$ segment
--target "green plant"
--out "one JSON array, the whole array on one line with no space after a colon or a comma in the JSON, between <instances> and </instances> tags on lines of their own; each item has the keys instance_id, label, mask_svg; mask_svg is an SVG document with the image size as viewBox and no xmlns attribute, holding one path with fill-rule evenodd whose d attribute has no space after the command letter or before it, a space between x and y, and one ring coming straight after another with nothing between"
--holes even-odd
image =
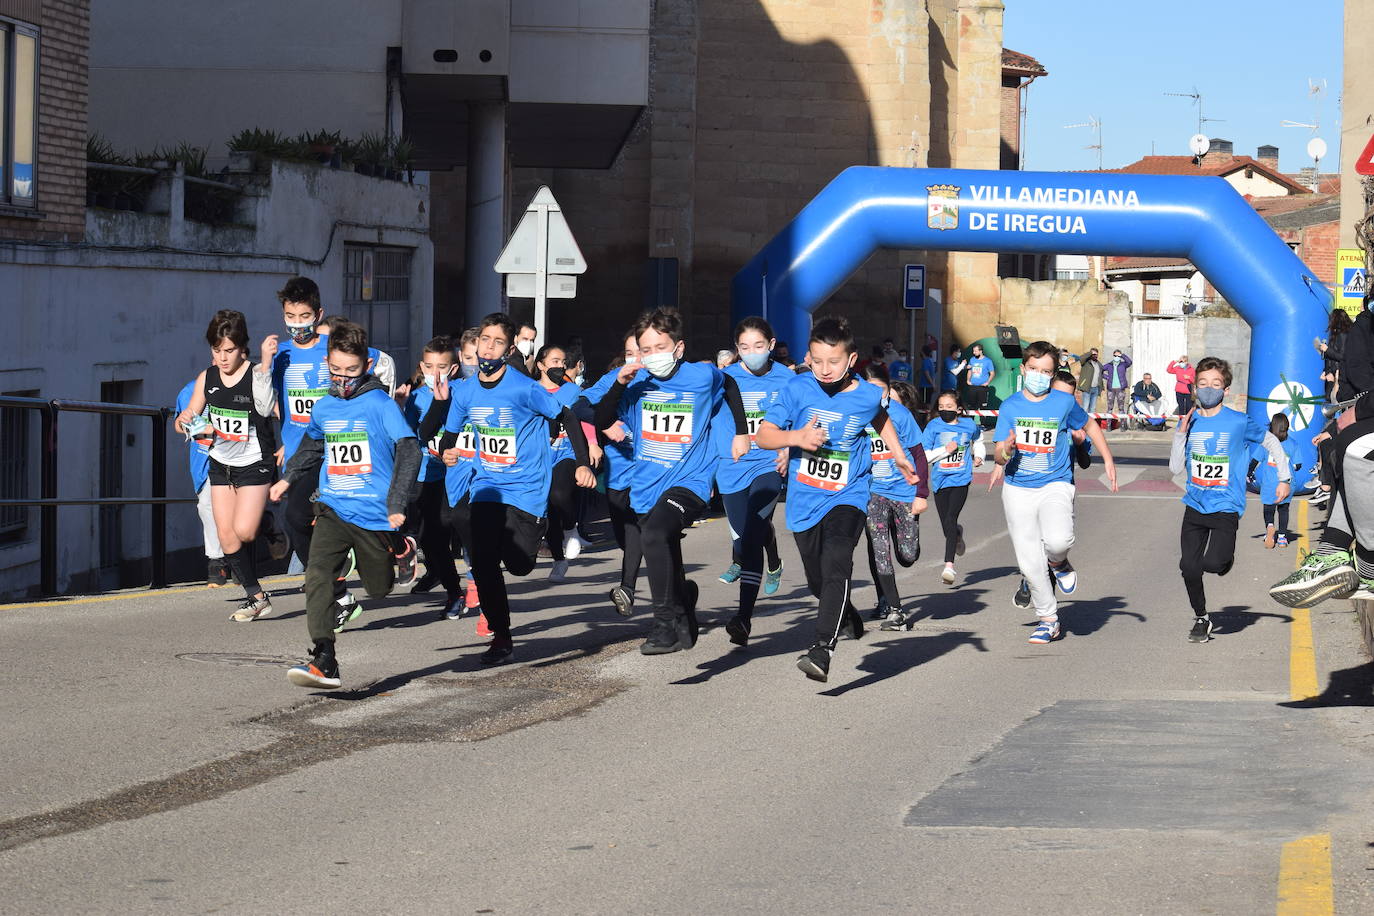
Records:
<instances>
[{"instance_id":1,"label":"green plant","mask_svg":"<svg viewBox=\"0 0 1374 916\"><path fill-rule=\"evenodd\" d=\"M304 135L306 142L313 147L317 147L335 149L342 143L342 137L340 133L336 131L333 132L321 129L315 133Z\"/></svg>"},{"instance_id":2,"label":"green plant","mask_svg":"<svg viewBox=\"0 0 1374 916\"><path fill-rule=\"evenodd\" d=\"M389 143L384 137L376 133L366 132L360 137L357 146L357 156L359 161L372 165L378 165L384 163L388 157L389 149Z\"/></svg>"},{"instance_id":3,"label":"green plant","mask_svg":"<svg viewBox=\"0 0 1374 916\"><path fill-rule=\"evenodd\" d=\"M95 132L89 135L87 140L86 161L107 164L128 164L128 159L118 154L112 144L99 133Z\"/></svg>"},{"instance_id":4,"label":"green plant","mask_svg":"<svg viewBox=\"0 0 1374 916\"><path fill-rule=\"evenodd\" d=\"M266 130L255 127L241 131L228 141L227 146L231 152L257 153L270 158L278 158L282 156L292 140L270 129Z\"/></svg>"},{"instance_id":5,"label":"green plant","mask_svg":"<svg viewBox=\"0 0 1374 916\"><path fill-rule=\"evenodd\" d=\"M398 169L409 169L414 159L414 146L412 142L403 138L396 141L392 148L391 157Z\"/></svg>"}]
</instances>

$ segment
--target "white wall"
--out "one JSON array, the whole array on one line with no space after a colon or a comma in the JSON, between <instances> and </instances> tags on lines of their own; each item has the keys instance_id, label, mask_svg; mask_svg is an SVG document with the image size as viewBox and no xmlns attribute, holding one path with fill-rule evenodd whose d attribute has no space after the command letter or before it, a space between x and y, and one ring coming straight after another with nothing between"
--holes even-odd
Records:
<instances>
[{"instance_id":1,"label":"white wall","mask_svg":"<svg viewBox=\"0 0 1374 916\"><path fill-rule=\"evenodd\" d=\"M1274 181L1257 170L1253 171L1253 177L1246 178L1245 170L1241 170L1225 176L1225 180L1235 188L1240 194L1254 197L1287 196L1291 193L1291 189L1286 186Z\"/></svg>"}]
</instances>

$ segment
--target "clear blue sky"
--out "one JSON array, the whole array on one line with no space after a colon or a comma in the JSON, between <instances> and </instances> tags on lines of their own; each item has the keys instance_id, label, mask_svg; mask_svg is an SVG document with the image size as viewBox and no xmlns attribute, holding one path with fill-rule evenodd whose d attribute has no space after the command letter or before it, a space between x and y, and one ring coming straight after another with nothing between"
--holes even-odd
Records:
<instances>
[{"instance_id":1,"label":"clear blue sky","mask_svg":"<svg viewBox=\"0 0 1374 916\"><path fill-rule=\"evenodd\" d=\"M1029 89L1024 168L1031 170L1080 170L1097 168L1097 151L1083 148L1095 142L1091 128L1064 128L1097 117L1102 123L1103 167L1119 167L1151 153L1187 156L1187 139L1197 131L1197 109L1191 99L1164 96L1165 91L1201 93L1205 116L1226 119L1203 124L1203 133L1233 141L1236 155L1254 155L1258 145L1271 144L1280 147L1280 168L1289 173L1311 164L1304 151L1312 132L1279 124L1284 119L1312 124L1315 109L1308 93L1308 78L1328 81L1321 105L1319 133L1330 149L1321 162L1322 172L1338 172L1339 112L1342 71L1342 4L1340 0L1260 1L1239 4L1177 0L1005 0L1004 46L1034 56L1049 72Z\"/></svg>"}]
</instances>

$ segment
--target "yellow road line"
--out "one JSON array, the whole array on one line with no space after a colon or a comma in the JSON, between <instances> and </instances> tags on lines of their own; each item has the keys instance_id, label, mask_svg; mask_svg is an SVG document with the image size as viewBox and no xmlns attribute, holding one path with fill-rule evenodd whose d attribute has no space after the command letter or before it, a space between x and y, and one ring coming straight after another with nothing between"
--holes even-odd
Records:
<instances>
[{"instance_id":1,"label":"yellow road line","mask_svg":"<svg viewBox=\"0 0 1374 916\"><path fill-rule=\"evenodd\" d=\"M1330 852L1331 838L1329 833L1302 837L1284 845L1280 862L1277 916L1331 916L1334 912L1334 901Z\"/></svg>"},{"instance_id":2,"label":"yellow road line","mask_svg":"<svg viewBox=\"0 0 1374 916\"><path fill-rule=\"evenodd\" d=\"M123 592L112 594L0 604L0 612L12 610L47 607L61 607L111 602L134 599L141 599L198 593L213 594L220 590L209 589L203 585L194 585L159 589L149 589ZM264 578L260 581L265 587L303 581L303 575ZM231 584L228 588L231 592L239 587Z\"/></svg>"},{"instance_id":3,"label":"yellow road line","mask_svg":"<svg viewBox=\"0 0 1374 916\"><path fill-rule=\"evenodd\" d=\"M1316 664L1310 609L1297 607L1292 613L1292 623L1290 627L1290 698L1296 701L1305 700L1320 694ZM1308 549L1308 504L1303 499L1297 506L1298 558Z\"/></svg>"}]
</instances>

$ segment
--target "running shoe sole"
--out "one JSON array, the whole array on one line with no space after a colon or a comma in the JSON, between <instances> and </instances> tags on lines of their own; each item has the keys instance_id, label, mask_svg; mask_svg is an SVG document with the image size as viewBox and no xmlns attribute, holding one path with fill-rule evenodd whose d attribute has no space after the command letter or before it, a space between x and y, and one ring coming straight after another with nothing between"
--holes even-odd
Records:
<instances>
[{"instance_id":1,"label":"running shoe sole","mask_svg":"<svg viewBox=\"0 0 1374 916\"><path fill-rule=\"evenodd\" d=\"M1282 605L1292 608L1311 607L1331 597L1346 598L1353 594L1359 586L1359 577L1353 568L1346 567L1332 570L1316 578L1287 584L1275 585L1269 592L1271 598Z\"/></svg>"},{"instance_id":2,"label":"running shoe sole","mask_svg":"<svg viewBox=\"0 0 1374 916\"><path fill-rule=\"evenodd\" d=\"M941 578L944 583L951 585L955 583L956 579L956 573L952 570L947 568L941 572Z\"/></svg>"},{"instance_id":3,"label":"running shoe sole","mask_svg":"<svg viewBox=\"0 0 1374 916\"><path fill-rule=\"evenodd\" d=\"M633 613L633 595L629 591L622 586L611 589L610 598L618 614L624 617L630 617Z\"/></svg>"},{"instance_id":4,"label":"running shoe sole","mask_svg":"<svg viewBox=\"0 0 1374 916\"><path fill-rule=\"evenodd\" d=\"M324 675L313 665L294 666L288 670L287 675L289 682L296 686L326 689L338 689L341 685L341 678L330 678Z\"/></svg>"},{"instance_id":5,"label":"running shoe sole","mask_svg":"<svg viewBox=\"0 0 1374 916\"><path fill-rule=\"evenodd\" d=\"M809 679L823 683L828 682L828 671L822 669L813 661L809 655L804 655L797 660L797 668L805 674Z\"/></svg>"}]
</instances>

